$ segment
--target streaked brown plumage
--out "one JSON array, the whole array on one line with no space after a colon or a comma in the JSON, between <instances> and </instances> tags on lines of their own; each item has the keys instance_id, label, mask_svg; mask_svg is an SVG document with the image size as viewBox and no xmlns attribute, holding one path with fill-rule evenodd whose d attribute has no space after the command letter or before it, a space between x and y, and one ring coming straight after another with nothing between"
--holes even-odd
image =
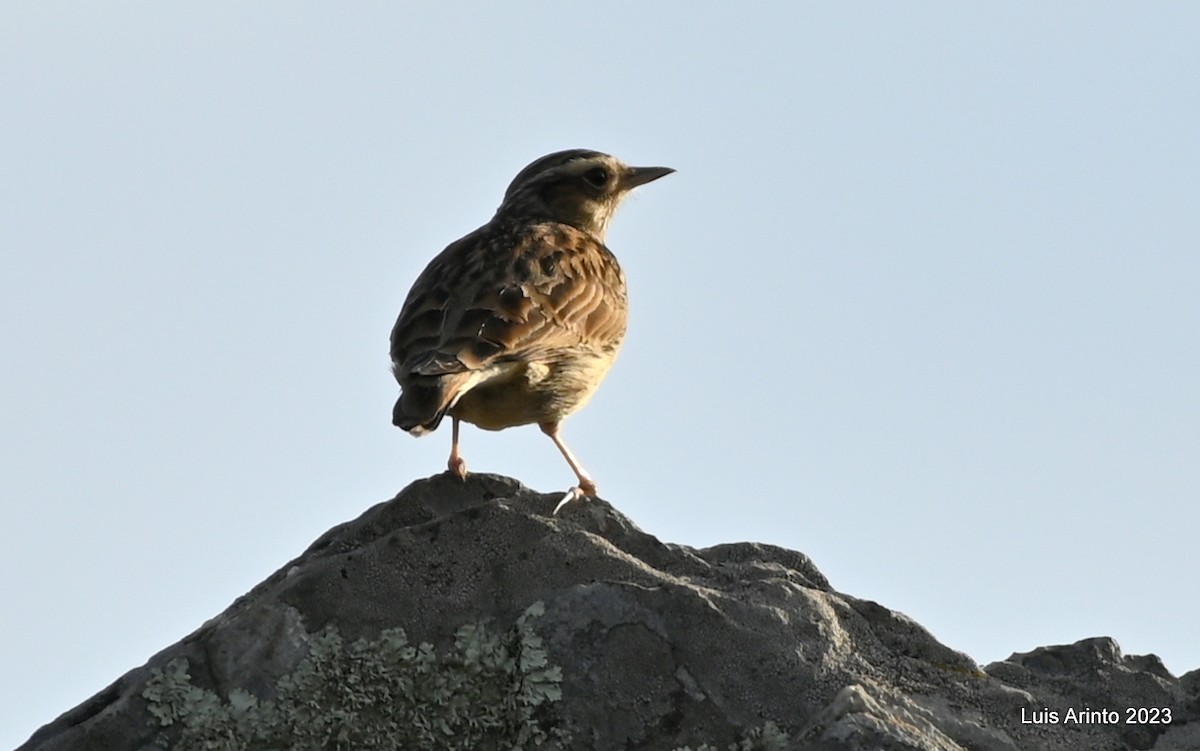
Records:
<instances>
[{"instance_id":1,"label":"streaked brown plumage","mask_svg":"<svg viewBox=\"0 0 1200 751\"><path fill-rule=\"evenodd\" d=\"M393 423L416 436L435 430L446 413L454 420L452 446L448 468L463 477L467 471L458 446L459 420L490 430L535 423L554 441L578 477L579 484L564 497L595 496L595 484L559 437L560 422L587 402L614 361L626 330L627 300L623 271L603 241L610 221L622 198L632 189L674 171L665 167L630 168L609 155L587 150L570 150L544 156L523 169L512 181L496 214L487 224L445 248L414 282L391 334L392 369L402 390L393 413Z\"/></svg>"}]
</instances>

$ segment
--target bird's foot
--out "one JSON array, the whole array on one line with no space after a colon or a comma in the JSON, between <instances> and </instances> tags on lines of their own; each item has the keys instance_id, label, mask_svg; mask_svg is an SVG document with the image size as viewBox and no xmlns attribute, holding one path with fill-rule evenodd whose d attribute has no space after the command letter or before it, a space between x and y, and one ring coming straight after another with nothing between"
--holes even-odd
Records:
<instances>
[{"instance_id":1,"label":"bird's foot","mask_svg":"<svg viewBox=\"0 0 1200 751\"><path fill-rule=\"evenodd\" d=\"M552 511L552 515L557 515L561 509L573 501L596 497L597 493L596 487L593 483L587 482L572 488L566 492Z\"/></svg>"},{"instance_id":2,"label":"bird's foot","mask_svg":"<svg viewBox=\"0 0 1200 751\"><path fill-rule=\"evenodd\" d=\"M465 480L467 475L467 466L465 460L459 456L452 456L449 460L447 466L450 473L456 476L460 479Z\"/></svg>"}]
</instances>

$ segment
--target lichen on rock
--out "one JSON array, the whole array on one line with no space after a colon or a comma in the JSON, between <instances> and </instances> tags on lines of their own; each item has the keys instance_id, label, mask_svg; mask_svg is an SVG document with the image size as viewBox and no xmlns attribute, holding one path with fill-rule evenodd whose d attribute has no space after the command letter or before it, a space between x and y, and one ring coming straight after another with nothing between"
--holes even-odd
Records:
<instances>
[{"instance_id":1,"label":"lichen on rock","mask_svg":"<svg viewBox=\"0 0 1200 751\"><path fill-rule=\"evenodd\" d=\"M179 657L152 672L142 694L155 721L163 728L159 743L176 751L235 751L292 749L296 751L419 748L433 751L467 749L556 749L568 739L559 727L552 705L561 699L561 670L550 663L532 624L545 608L537 601L503 634L483 624L465 624L456 631L453 647L439 653L430 643L411 644L403 628L385 629L374 639L345 640L335 625L328 626L311 639L308 655L293 671L279 680L273 697L262 699L242 690L232 691L224 701L215 692L193 685L187 660Z\"/></svg>"}]
</instances>

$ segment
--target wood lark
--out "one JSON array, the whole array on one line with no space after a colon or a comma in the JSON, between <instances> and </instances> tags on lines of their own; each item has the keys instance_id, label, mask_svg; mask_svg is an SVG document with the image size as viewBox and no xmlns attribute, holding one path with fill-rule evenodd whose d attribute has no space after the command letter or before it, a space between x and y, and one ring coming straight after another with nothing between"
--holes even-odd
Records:
<instances>
[{"instance_id":1,"label":"wood lark","mask_svg":"<svg viewBox=\"0 0 1200 751\"><path fill-rule=\"evenodd\" d=\"M447 413L453 421L449 471L465 478L467 469L459 447L460 420L492 431L534 423L554 442L579 480L554 511L576 497L595 497L596 485L560 436L561 421L586 404L615 360L626 330L627 296L624 275L613 253L603 244L608 226L620 202L631 190L675 171L664 167L629 167L610 155L579 149L552 153L531 163L514 178L491 221L450 245L431 261L411 288L391 334L390 360L402 393L394 406L393 423L416 437L435 430Z\"/></svg>"}]
</instances>

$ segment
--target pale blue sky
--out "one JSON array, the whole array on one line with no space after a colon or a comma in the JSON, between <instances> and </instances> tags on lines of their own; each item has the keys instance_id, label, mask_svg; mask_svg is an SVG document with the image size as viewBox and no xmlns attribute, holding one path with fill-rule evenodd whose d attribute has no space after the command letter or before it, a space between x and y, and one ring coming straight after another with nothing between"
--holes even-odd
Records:
<instances>
[{"instance_id":1,"label":"pale blue sky","mask_svg":"<svg viewBox=\"0 0 1200 751\"><path fill-rule=\"evenodd\" d=\"M392 427L386 337L409 285L433 253L489 218L513 175L536 156L578 146L679 170L626 202L608 238L629 276L633 314L624 354L591 405L566 423L565 434L612 503L662 540L698 545L756 539L807 552L837 588L906 613L982 663L1045 644L1111 634L1128 653L1157 652L1176 674L1200 667L1197 525L1200 520L1200 138L1200 6L1189 3L780 3L738 7L638 3L408 7L395 3L181 3L63 4L37 1L0 4L0 344L0 494L0 597L7 613L0 648L0 747L8 747L203 623L334 525L444 466L449 431L415 441ZM463 447L471 468L509 474L544 492L568 488L573 475L536 427L489 434L467 427Z\"/></svg>"}]
</instances>

